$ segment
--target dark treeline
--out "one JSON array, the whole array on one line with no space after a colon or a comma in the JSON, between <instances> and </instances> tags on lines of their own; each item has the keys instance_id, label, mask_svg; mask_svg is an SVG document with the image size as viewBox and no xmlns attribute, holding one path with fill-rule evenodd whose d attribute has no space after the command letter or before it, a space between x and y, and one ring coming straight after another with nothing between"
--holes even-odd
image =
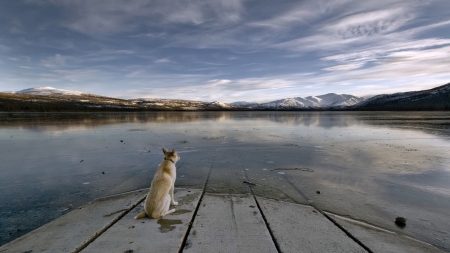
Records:
<instances>
[{"instance_id":1,"label":"dark treeline","mask_svg":"<svg viewBox=\"0 0 450 253\"><path fill-rule=\"evenodd\" d=\"M100 106L95 104L87 104L85 103L81 104L70 102L61 101L55 102L40 102L18 101L5 101L2 99L0 99L0 111L15 112L74 112L79 112L102 111L141 111L146 110L145 108L133 107L111 107L107 105Z\"/></svg>"},{"instance_id":2,"label":"dark treeline","mask_svg":"<svg viewBox=\"0 0 450 253\"><path fill-rule=\"evenodd\" d=\"M60 101L56 100L47 102L38 101L38 102L20 100L16 100L0 98L0 112L132 112L155 111L184 111L183 107L174 106L158 107L135 105L125 105L103 104L69 101ZM196 110L205 111L230 111L234 109L227 109L211 107L200 107Z\"/></svg>"}]
</instances>

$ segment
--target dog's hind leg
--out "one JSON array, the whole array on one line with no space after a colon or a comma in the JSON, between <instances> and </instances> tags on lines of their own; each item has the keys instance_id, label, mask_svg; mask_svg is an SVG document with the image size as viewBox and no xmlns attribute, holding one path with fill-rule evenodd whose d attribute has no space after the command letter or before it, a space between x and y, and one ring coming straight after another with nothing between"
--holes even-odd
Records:
<instances>
[{"instance_id":1,"label":"dog's hind leg","mask_svg":"<svg viewBox=\"0 0 450 253\"><path fill-rule=\"evenodd\" d=\"M164 205L163 203L164 208L162 212L161 213L161 217L162 217L168 214L175 212L175 209L171 209L169 210L171 202L171 198L170 194L167 194L164 199Z\"/></svg>"},{"instance_id":2,"label":"dog's hind leg","mask_svg":"<svg viewBox=\"0 0 450 253\"><path fill-rule=\"evenodd\" d=\"M175 209L171 209L167 211L163 214L162 214L161 218L162 217L169 214L173 213L177 210Z\"/></svg>"}]
</instances>

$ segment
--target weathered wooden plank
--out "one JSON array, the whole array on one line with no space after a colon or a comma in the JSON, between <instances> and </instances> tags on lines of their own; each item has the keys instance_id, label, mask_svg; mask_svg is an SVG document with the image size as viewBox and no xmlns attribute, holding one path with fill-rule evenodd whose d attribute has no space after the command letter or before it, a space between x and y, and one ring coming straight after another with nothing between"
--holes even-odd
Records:
<instances>
[{"instance_id":1,"label":"weathered wooden plank","mask_svg":"<svg viewBox=\"0 0 450 253\"><path fill-rule=\"evenodd\" d=\"M333 252L337 253L340 252L344 253L355 252L367 252L361 246L356 243L324 216L316 211L312 207L296 204L272 200L258 197L258 201L277 242L282 252Z\"/></svg>"},{"instance_id":2,"label":"weathered wooden plank","mask_svg":"<svg viewBox=\"0 0 450 253\"><path fill-rule=\"evenodd\" d=\"M98 199L55 220L7 244L0 247L0 252L10 252L14 253L21 252L71 252L75 250L85 242L92 238L99 231L105 228L134 206L143 200L146 190L140 190L119 195Z\"/></svg>"},{"instance_id":3,"label":"weathered wooden plank","mask_svg":"<svg viewBox=\"0 0 450 253\"><path fill-rule=\"evenodd\" d=\"M143 210L143 206L139 205L115 224L98 238L84 249L81 253L92 252L156 252L160 253L167 252L177 252L185 235L199 200L201 196L202 190L196 189L175 189L175 200L179 202L175 212L160 219L151 219L147 217L136 221L133 217Z\"/></svg>"},{"instance_id":4,"label":"weathered wooden plank","mask_svg":"<svg viewBox=\"0 0 450 253\"><path fill-rule=\"evenodd\" d=\"M431 245L390 231L352 220L332 214L327 214L333 217L336 221L354 236L357 238L374 252L404 253L421 253L425 252L430 253L443 253L443 251Z\"/></svg>"},{"instance_id":5,"label":"weathered wooden plank","mask_svg":"<svg viewBox=\"0 0 450 253\"><path fill-rule=\"evenodd\" d=\"M269 232L260 213L252 196L250 195L213 195L205 194L185 246L183 252L244 252L248 253L253 252L277 252L276 248L272 240Z\"/></svg>"}]
</instances>

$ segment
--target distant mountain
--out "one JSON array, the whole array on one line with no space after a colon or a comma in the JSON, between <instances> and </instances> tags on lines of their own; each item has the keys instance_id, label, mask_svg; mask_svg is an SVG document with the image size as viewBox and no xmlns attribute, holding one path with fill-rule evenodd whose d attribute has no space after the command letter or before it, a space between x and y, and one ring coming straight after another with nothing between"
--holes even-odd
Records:
<instances>
[{"instance_id":1,"label":"distant mountain","mask_svg":"<svg viewBox=\"0 0 450 253\"><path fill-rule=\"evenodd\" d=\"M146 98L132 99L119 99L80 92L49 87L36 87L14 92L0 93L0 110L7 111L13 110L24 111L80 111L103 110L178 110L184 111L188 110L301 110L322 109L341 108L352 105L364 100L364 98L360 98L350 95L339 95L331 93L315 97L311 96L304 98L298 97L278 100L267 103L256 103L241 101L229 104L217 101L213 102L206 102L189 100L171 99Z\"/></svg>"},{"instance_id":2,"label":"distant mountain","mask_svg":"<svg viewBox=\"0 0 450 253\"><path fill-rule=\"evenodd\" d=\"M129 99L121 99L102 96L75 91L44 87L32 88L14 92L0 92L0 111L125 111L152 111L169 110L191 111L196 110L200 111L217 110L450 110L450 83L430 90L399 93L388 95L380 95L370 98L358 97L350 95L329 93L324 95L282 99L266 103L257 103L240 101L229 104L220 102L207 102L188 100L151 98Z\"/></svg>"},{"instance_id":3,"label":"distant mountain","mask_svg":"<svg viewBox=\"0 0 450 253\"><path fill-rule=\"evenodd\" d=\"M251 102L241 101L238 101L230 103L230 105L235 106L246 106L259 104L257 103Z\"/></svg>"},{"instance_id":4,"label":"distant mountain","mask_svg":"<svg viewBox=\"0 0 450 253\"><path fill-rule=\"evenodd\" d=\"M227 110L234 109L234 107L228 104L216 101L214 102L206 102L191 100L169 99L147 98L143 98L139 99L133 99L129 100L145 109L164 110L181 110L185 111L196 110Z\"/></svg>"},{"instance_id":5,"label":"distant mountain","mask_svg":"<svg viewBox=\"0 0 450 253\"><path fill-rule=\"evenodd\" d=\"M349 109L364 110L435 110L450 110L450 83L428 90L407 92L401 93L378 95L349 108Z\"/></svg>"},{"instance_id":6,"label":"distant mountain","mask_svg":"<svg viewBox=\"0 0 450 253\"><path fill-rule=\"evenodd\" d=\"M11 92L9 93L16 94L20 94L39 95L46 96L58 94L59 95L81 95L86 93L75 91L61 89L57 89L52 87L38 87L36 88L32 88L26 89L16 92ZM89 95L90 94L85 94L87 95Z\"/></svg>"},{"instance_id":7,"label":"distant mountain","mask_svg":"<svg viewBox=\"0 0 450 253\"><path fill-rule=\"evenodd\" d=\"M304 98L300 97L291 98L283 99L261 104L253 103L242 101L231 103L233 106L242 108L253 109L281 110L312 109L322 109L343 108L354 105L361 102L365 100L365 98L342 94L340 95L332 93L329 93L324 95L318 96L309 96Z\"/></svg>"},{"instance_id":8,"label":"distant mountain","mask_svg":"<svg viewBox=\"0 0 450 253\"><path fill-rule=\"evenodd\" d=\"M38 112L69 111L107 111L130 110L136 110L140 109L138 106L127 100L107 97L75 91L66 90L49 87L37 87L14 92L8 92L0 93L0 111L34 111Z\"/></svg>"},{"instance_id":9,"label":"distant mountain","mask_svg":"<svg viewBox=\"0 0 450 253\"><path fill-rule=\"evenodd\" d=\"M53 87L37 87L14 92L0 92L0 111L38 111L42 112L49 111L137 111L170 110L232 110L236 109L231 105L219 102L205 102L188 100L166 99L121 99L102 96L75 91L52 88Z\"/></svg>"}]
</instances>

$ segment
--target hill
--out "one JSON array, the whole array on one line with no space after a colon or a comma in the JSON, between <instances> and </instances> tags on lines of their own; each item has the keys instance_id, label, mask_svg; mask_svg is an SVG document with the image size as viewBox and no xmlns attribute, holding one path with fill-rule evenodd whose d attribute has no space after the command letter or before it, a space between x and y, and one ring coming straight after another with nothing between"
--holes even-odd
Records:
<instances>
[{"instance_id":1,"label":"hill","mask_svg":"<svg viewBox=\"0 0 450 253\"><path fill-rule=\"evenodd\" d=\"M371 98L363 102L349 108L349 109L360 110L375 110L379 111L384 110L390 111L401 110L450 110L450 83L428 90L407 92L401 93L379 95Z\"/></svg>"},{"instance_id":2,"label":"hill","mask_svg":"<svg viewBox=\"0 0 450 253\"><path fill-rule=\"evenodd\" d=\"M36 88L31 88L15 92L6 92L0 93L0 111L15 111L50 112L55 111L59 112L108 111L131 111L174 110L230 110L235 108L227 104L218 102L206 102L187 100L165 99L130 99L132 100L114 98L74 91L53 88L51 87L40 87Z\"/></svg>"}]
</instances>

